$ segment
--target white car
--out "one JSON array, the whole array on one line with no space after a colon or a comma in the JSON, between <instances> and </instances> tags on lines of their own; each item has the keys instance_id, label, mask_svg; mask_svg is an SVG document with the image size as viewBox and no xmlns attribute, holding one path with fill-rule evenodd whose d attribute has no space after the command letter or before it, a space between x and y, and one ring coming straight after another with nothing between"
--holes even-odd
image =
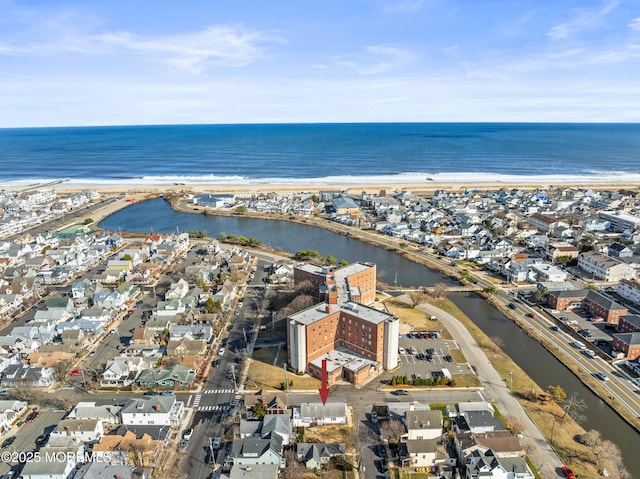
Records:
<instances>
[{"instance_id":1,"label":"white car","mask_svg":"<svg viewBox=\"0 0 640 479\"><path fill-rule=\"evenodd\" d=\"M398 351L400 355L401 354L406 354L406 352L404 348L400 347Z\"/></svg>"},{"instance_id":2,"label":"white car","mask_svg":"<svg viewBox=\"0 0 640 479\"><path fill-rule=\"evenodd\" d=\"M188 428L190 429L185 430L183 434L183 439L185 440L189 440L191 437L193 433L193 428Z\"/></svg>"},{"instance_id":3,"label":"white car","mask_svg":"<svg viewBox=\"0 0 640 479\"><path fill-rule=\"evenodd\" d=\"M223 347L221 348L220 349L218 353L219 356L223 356L225 352L225 348Z\"/></svg>"}]
</instances>

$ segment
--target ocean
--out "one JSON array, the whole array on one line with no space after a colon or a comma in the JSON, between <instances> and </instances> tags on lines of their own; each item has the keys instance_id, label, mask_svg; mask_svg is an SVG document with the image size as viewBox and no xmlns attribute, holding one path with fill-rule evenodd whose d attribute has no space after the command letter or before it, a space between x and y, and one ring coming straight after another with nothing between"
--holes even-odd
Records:
<instances>
[{"instance_id":1,"label":"ocean","mask_svg":"<svg viewBox=\"0 0 640 479\"><path fill-rule=\"evenodd\" d=\"M105 186L115 185L203 183L212 184L300 184L301 180L316 184L449 182L516 181L536 180L548 182L640 182L640 124L437 123L359 123L355 124L277 124L80 127L0 129L0 181L4 185L28 185L43 181L67 179L71 184Z\"/></svg>"}]
</instances>

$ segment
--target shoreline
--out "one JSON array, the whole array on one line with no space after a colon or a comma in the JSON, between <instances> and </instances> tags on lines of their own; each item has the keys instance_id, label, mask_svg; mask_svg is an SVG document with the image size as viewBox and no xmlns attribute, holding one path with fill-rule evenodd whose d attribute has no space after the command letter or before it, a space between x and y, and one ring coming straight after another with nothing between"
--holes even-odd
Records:
<instances>
[{"instance_id":1,"label":"shoreline","mask_svg":"<svg viewBox=\"0 0 640 479\"><path fill-rule=\"evenodd\" d=\"M15 184L2 185L0 188L9 191L31 191L41 189L52 189L61 194L71 194L86 190L94 190L102 194L123 195L156 194L199 194L266 193L272 192L281 193L317 193L323 190L345 191L351 194L357 194L363 192L372 193L382 191L408 191L418 194L428 194L437 190L458 191L470 190L493 191L516 188L525 190L566 188L604 190L635 189L640 187L640 180L635 181L625 177L620 177L620 181L612 181L610 177L599 180L593 177L581 182L574 178L557 179L545 178L537 178L533 176L513 179L508 182L470 178L458 181L383 181L341 182L331 183L321 181L324 179L292 179L293 182L255 183L240 181L201 183L160 184L146 183L141 179L136 183L111 184L84 182L73 183L62 181L51 181L23 186Z\"/></svg>"}]
</instances>

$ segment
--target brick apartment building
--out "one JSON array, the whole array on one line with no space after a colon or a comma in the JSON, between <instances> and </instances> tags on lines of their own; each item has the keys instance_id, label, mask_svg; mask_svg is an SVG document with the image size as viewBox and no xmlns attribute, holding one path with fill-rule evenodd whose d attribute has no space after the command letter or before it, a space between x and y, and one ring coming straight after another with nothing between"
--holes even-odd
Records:
<instances>
[{"instance_id":1,"label":"brick apartment building","mask_svg":"<svg viewBox=\"0 0 640 479\"><path fill-rule=\"evenodd\" d=\"M612 350L623 352L627 360L633 360L640 357L640 332L635 332L631 333L627 333L613 334Z\"/></svg>"},{"instance_id":2,"label":"brick apartment building","mask_svg":"<svg viewBox=\"0 0 640 479\"><path fill-rule=\"evenodd\" d=\"M614 324L618 324L620 317L628 314L628 310L623 306L609 299L596 291L587 289L581 290L557 291L550 292L547 296L547 302L551 308L561 311L568 310L581 309L587 312L592 316L597 317L602 317L607 323Z\"/></svg>"},{"instance_id":3,"label":"brick apartment building","mask_svg":"<svg viewBox=\"0 0 640 479\"><path fill-rule=\"evenodd\" d=\"M297 372L306 371L315 376L320 377L322 360L326 358L329 383L344 379L357 385L381 369L394 369L398 363L399 319L387 312L367 306L375 301L376 265L369 263L355 263L339 269L308 264L297 266L294 270L294 283L308 281L313 285L316 296L322 302L288 317L287 339L289 365Z\"/></svg>"}]
</instances>

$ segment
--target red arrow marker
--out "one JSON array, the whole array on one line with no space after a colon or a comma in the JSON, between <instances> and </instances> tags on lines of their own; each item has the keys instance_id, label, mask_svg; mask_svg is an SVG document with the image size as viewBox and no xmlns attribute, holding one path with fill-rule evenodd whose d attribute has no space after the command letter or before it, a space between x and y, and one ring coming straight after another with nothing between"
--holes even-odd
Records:
<instances>
[{"instance_id":1,"label":"red arrow marker","mask_svg":"<svg viewBox=\"0 0 640 479\"><path fill-rule=\"evenodd\" d=\"M323 359L322 362L321 388L319 390L320 395L324 406L329 395L329 389L327 386L327 370L326 359Z\"/></svg>"}]
</instances>

